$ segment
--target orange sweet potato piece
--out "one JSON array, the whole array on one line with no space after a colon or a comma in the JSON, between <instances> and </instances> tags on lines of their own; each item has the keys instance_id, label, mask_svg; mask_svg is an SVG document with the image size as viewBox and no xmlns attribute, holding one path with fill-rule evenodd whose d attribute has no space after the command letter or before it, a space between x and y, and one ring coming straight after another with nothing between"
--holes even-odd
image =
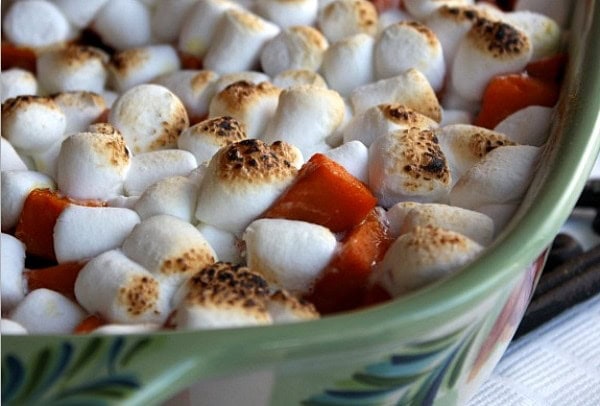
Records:
<instances>
[{"instance_id":1,"label":"orange sweet potato piece","mask_svg":"<svg viewBox=\"0 0 600 406\"><path fill-rule=\"evenodd\" d=\"M551 56L530 62L526 67L526 71L529 76L538 78L547 81L560 82L563 78L568 60L568 55L564 53Z\"/></svg>"},{"instance_id":2,"label":"orange sweet potato piece","mask_svg":"<svg viewBox=\"0 0 600 406\"><path fill-rule=\"evenodd\" d=\"M73 334L86 334L90 333L96 329L106 324L106 321L101 318L100 316L96 315L90 315L82 320L74 329Z\"/></svg>"},{"instance_id":3,"label":"orange sweet potato piece","mask_svg":"<svg viewBox=\"0 0 600 406\"><path fill-rule=\"evenodd\" d=\"M58 292L72 299L75 299L74 289L76 278L86 262L68 262L45 268L30 270L24 273L29 290L44 288Z\"/></svg>"},{"instance_id":4,"label":"orange sweet potato piece","mask_svg":"<svg viewBox=\"0 0 600 406\"><path fill-rule=\"evenodd\" d=\"M32 49L24 47L20 47L8 42L2 41L1 46L1 69L6 70L12 68L19 68L27 70L33 73L36 73L36 54Z\"/></svg>"}]
</instances>

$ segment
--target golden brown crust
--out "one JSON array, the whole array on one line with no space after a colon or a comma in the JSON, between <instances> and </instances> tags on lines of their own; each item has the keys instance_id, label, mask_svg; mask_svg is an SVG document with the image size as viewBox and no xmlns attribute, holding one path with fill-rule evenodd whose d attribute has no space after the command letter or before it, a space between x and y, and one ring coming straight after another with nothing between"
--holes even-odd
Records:
<instances>
[{"instance_id":1,"label":"golden brown crust","mask_svg":"<svg viewBox=\"0 0 600 406\"><path fill-rule=\"evenodd\" d=\"M378 106L384 117L388 120L394 123L419 128L431 125L433 120L402 104L396 103L390 104L382 104Z\"/></svg>"},{"instance_id":2,"label":"golden brown crust","mask_svg":"<svg viewBox=\"0 0 600 406\"><path fill-rule=\"evenodd\" d=\"M108 157L109 162L116 167L126 167L129 163L131 157L129 151L123 138L119 133L115 133L105 134L96 132L90 134L94 137L93 149L100 155L104 155Z\"/></svg>"},{"instance_id":3,"label":"golden brown crust","mask_svg":"<svg viewBox=\"0 0 600 406\"><path fill-rule=\"evenodd\" d=\"M199 247L195 248L191 248L171 258L166 259L162 264L160 269L160 273L166 275L192 273L209 265L214 263L216 259L208 248L209 247Z\"/></svg>"},{"instance_id":4,"label":"golden brown crust","mask_svg":"<svg viewBox=\"0 0 600 406\"><path fill-rule=\"evenodd\" d=\"M489 152L498 147L512 145L518 145L502 134L489 131L484 132L478 132L473 134L469 144L469 148L472 152L474 156L481 158L488 154Z\"/></svg>"},{"instance_id":5,"label":"golden brown crust","mask_svg":"<svg viewBox=\"0 0 600 406\"><path fill-rule=\"evenodd\" d=\"M510 25L500 21L493 21L486 18L478 18L467 35L470 41L479 49L491 54L494 58L501 59L510 59L516 55L520 55L529 51L531 47L528 37L516 28Z\"/></svg>"},{"instance_id":6,"label":"golden brown crust","mask_svg":"<svg viewBox=\"0 0 600 406\"><path fill-rule=\"evenodd\" d=\"M245 125L241 122L230 116L218 116L203 121L189 129L195 132L210 136L214 140L216 145L224 146L243 140L247 138Z\"/></svg>"},{"instance_id":7,"label":"golden brown crust","mask_svg":"<svg viewBox=\"0 0 600 406\"><path fill-rule=\"evenodd\" d=\"M50 97L39 96L29 95L25 95L7 99L2 105L1 109L1 113L3 116L7 115L9 116L14 114L20 110L30 105L40 105L52 110L62 111L56 102Z\"/></svg>"},{"instance_id":8,"label":"golden brown crust","mask_svg":"<svg viewBox=\"0 0 600 406\"><path fill-rule=\"evenodd\" d=\"M127 76L130 70L136 69L140 66L143 66L149 58L148 52L146 50L139 48L131 49L118 52L113 55L109 64L111 69L120 76Z\"/></svg>"},{"instance_id":9,"label":"golden brown crust","mask_svg":"<svg viewBox=\"0 0 600 406\"><path fill-rule=\"evenodd\" d=\"M309 26L293 26L289 28L290 32L300 37L308 44L313 48L324 51L327 49L328 45L327 39L323 35L321 32L314 28Z\"/></svg>"},{"instance_id":10,"label":"golden brown crust","mask_svg":"<svg viewBox=\"0 0 600 406\"><path fill-rule=\"evenodd\" d=\"M216 102L221 103L227 111L237 111L242 110L253 100L257 100L267 95L275 96L276 98L282 90L268 82L263 82L256 84L243 80L228 85L225 89L215 95Z\"/></svg>"},{"instance_id":11,"label":"golden brown crust","mask_svg":"<svg viewBox=\"0 0 600 406\"><path fill-rule=\"evenodd\" d=\"M68 45L68 46L55 52L57 59L62 62L65 66L72 67L78 67L85 63L95 59L104 64L108 63L109 56L103 51L101 49L90 46L76 45Z\"/></svg>"},{"instance_id":12,"label":"golden brown crust","mask_svg":"<svg viewBox=\"0 0 600 406\"><path fill-rule=\"evenodd\" d=\"M133 316L139 316L153 310L156 314L156 304L159 298L160 290L158 281L148 276L137 275L130 278L125 285L119 289L119 294L117 298L118 302L124 306L129 314Z\"/></svg>"}]
</instances>

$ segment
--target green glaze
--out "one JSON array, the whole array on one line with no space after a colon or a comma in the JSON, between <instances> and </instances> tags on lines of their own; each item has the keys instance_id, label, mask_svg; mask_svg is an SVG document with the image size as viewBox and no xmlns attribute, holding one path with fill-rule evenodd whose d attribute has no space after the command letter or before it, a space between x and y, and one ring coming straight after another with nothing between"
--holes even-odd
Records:
<instances>
[{"instance_id":1,"label":"green glaze","mask_svg":"<svg viewBox=\"0 0 600 406\"><path fill-rule=\"evenodd\" d=\"M112 336L2 336L2 404L139 404L158 404L200 379L262 371L267 378L264 388L272 404L389 404L393 402L451 404L464 401L489 373L504 351L517 326L543 262L543 253L570 213L583 187L600 147L600 49L596 42L600 35L600 6L596 0L577 1L569 50L570 63L549 146L524 202L512 221L484 255L460 273L409 296L372 308L297 324L209 331L157 333L152 335Z\"/></svg>"}]
</instances>

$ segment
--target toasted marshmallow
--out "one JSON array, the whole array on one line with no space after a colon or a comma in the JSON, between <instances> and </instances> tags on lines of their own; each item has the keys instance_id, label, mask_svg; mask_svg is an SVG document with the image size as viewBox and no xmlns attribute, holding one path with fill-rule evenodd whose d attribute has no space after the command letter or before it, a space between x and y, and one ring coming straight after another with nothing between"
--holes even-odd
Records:
<instances>
[{"instance_id":1,"label":"toasted marshmallow","mask_svg":"<svg viewBox=\"0 0 600 406\"><path fill-rule=\"evenodd\" d=\"M106 324L99 327L93 330L90 334L116 335L137 334L150 333L155 332L161 330L162 326L157 323L143 323L139 324Z\"/></svg>"},{"instance_id":2,"label":"toasted marshmallow","mask_svg":"<svg viewBox=\"0 0 600 406\"><path fill-rule=\"evenodd\" d=\"M244 81L252 84L257 85L263 82L270 82L271 80L269 76L262 72L256 71L241 71L239 72L229 73L221 75L217 81L215 87L215 93L221 92L226 88L232 84L240 81Z\"/></svg>"},{"instance_id":3,"label":"toasted marshmallow","mask_svg":"<svg viewBox=\"0 0 600 406\"><path fill-rule=\"evenodd\" d=\"M137 0L109 0L98 12L95 17L93 24L93 28L99 35L104 42L118 50L123 50L131 48L140 47L149 44L151 40L151 12L144 4Z\"/></svg>"},{"instance_id":4,"label":"toasted marshmallow","mask_svg":"<svg viewBox=\"0 0 600 406\"><path fill-rule=\"evenodd\" d=\"M499 21L494 21L484 18L479 18L461 41L455 56L451 74L451 91L455 92L461 97L467 100L476 101L482 98L485 87L491 78L498 75L522 71L530 60L532 53L532 46L528 37L525 33L510 25Z\"/></svg>"},{"instance_id":5,"label":"toasted marshmallow","mask_svg":"<svg viewBox=\"0 0 600 406\"><path fill-rule=\"evenodd\" d=\"M12 69L3 70L0 75L0 82L1 102L3 103L7 100L19 96L32 95L36 95L38 91L38 82L35 75L30 72L29 71L17 68L10 68Z\"/></svg>"},{"instance_id":6,"label":"toasted marshmallow","mask_svg":"<svg viewBox=\"0 0 600 406\"><path fill-rule=\"evenodd\" d=\"M306 69L317 71L321 64L324 53L329 45L327 40L319 31L312 27L308 26L293 26L282 30L279 34L267 42L262 49L260 56L260 60L263 71L270 76L274 76L288 69Z\"/></svg>"},{"instance_id":7,"label":"toasted marshmallow","mask_svg":"<svg viewBox=\"0 0 600 406\"><path fill-rule=\"evenodd\" d=\"M279 140L287 142L294 145L300 149L304 155L308 157L310 151L314 152L316 144L326 146L326 139L341 125L345 114L345 105L341 96L335 91L317 86L303 85L282 91L275 114L269 124L263 138L266 142L273 142Z\"/></svg>"},{"instance_id":8,"label":"toasted marshmallow","mask_svg":"<svg viewBox=\"0 0 600 406\"><path fill-rule=\"evenodd\" d=\"M239 264L244 263L241 252L243 245L241 241L235 234L204 223L198 223L197 228L201 233L215 252L220 261L228 262L234 264Z\"/></svg>"},{"instance_id":9,"label":"toasted marshmallow","mask_svg":"<svg viewBox=\"0 0 600 406\"><path fill-rule=\"evenodd\" d=\"M222 74L254 69L258 67L260 60L260 54L264 45L278 34L280 30L278 26L259 17L247 11L235 9L228 9L219 21L215 34L203 60L204 67Z\"/></svg>"},{"instance_id":10,"label":"toasted marshmallow","mask_svg":"<svg viewBox=\"0 0 600 406\"><path fill-rule=\"evenodd\" d=\"M396 204L389 208L385 213L384 219L388 226L388 229L392 237L397 238L400 234L407 215L412 209L419 206L424 203L419 203L411 201L403 201Z\"/></svg>"},{"instance_id":11,"label":"toasted marshmallow","mask_svg":"<svg viewBox=\"0 0 600 406\"><path fill-rule=\"evenodd\" d=\"M76 280L74 290L78 302L90 313L97 313L104 319L111 323L162 323L168 316L170 309L168 296L155 276L139 264L130 259L119 250L110 250L90 260L81 270Z\"/></svg>"},{"instance_id":12,"label":"toasted marshmallow","mask_svg":"<svg viewBox=\"0 0 600 406\"><path fill-rule=\"evenodd\" d=\"M438 122L441 121L441 108L435 93L425 76L418 69L411 68L400 75L358 87L351 92L350 98L354 114L358 114L373 106L389 103L389 104L396 103L403 105L429 117Z\"/></svg>"},{"instance_id":13,"label":"toasted marshmallow","mask_svg":"<svg viewBox=\"0 0 600 406\"><path fill-rule=\"evenodd\" d=\"M232 84L216 94L211 101L209 107L209 117L213 118L221 116L228 116L232 117L244 125L247 137L250 138L262 138L268 123L272 118L276 111L281 90L268 82L263 82L257 85L244 81L240 81Z\"/></svg>"},{"instance_id":14,"label":"toasted marshmallow","mask_svg":"<svg viewBox=\"0 0 600 406\"><path fill-rule=\"evenodd\" d=\"M508 145L515 145L515 143L502 134L488 129L472 125L464 124L455 124L442 127L436 131L438 142L447 159L452 177L453 183L456 183L465 172L484 157L495 148Z\"/></svg>"},{"instance_id":15,"label":"toasted marshmallow","mask_svg":"<svg viewBox=\"0 0 600 406\"><path fill-rule=\"evenodd\" d=\"M54 94L52 98L58 105L65 115L66 121L65 134L69 134L86 131L88 127L100 118L107 108L106 104L103 97L97 93L85 91L71 91Z\"/></svg>"},{"instance_id":16,"label":"toasted marshmallow","mask_svg":"<svg viewBox=\"0 0 600 406\"><path fill-rule=\"evenodd\" d=\"M287 89L295 86L310 85L326 88L328 87L326 82L322 76L316 72L306 69L290 69L281 72L272 78L272 82L274 85L282 89Z\"/></svg>"},{"instance_id":17,"label":"toasted marshmallow","mask_svg":"<svg viewBox=\"0 0 600 406\"><path fill-rule=\"evenodd\" d=\"M361 141L352 140L323 153L341 165L352 175L364 183L368 183L368 149Z\"/></svg>"},{"instance_id":18,"label":"toasted marshmallow","mask_svg":"<svg viewBox=\"0 0 600 406\"><path fill-rule=\"evenodd\" d=\"M495 233L496 235L505 228L508 223L512 220L514 214L520 204L515 202L516 203L488 204L476 207L474 210L488 216L493 220L494 224Z\"/></svg>"},{"instance_id":19,"label":"toasted marshmallow","mask_svg":"<svg viewBox=\"0 0 600 406\"><path fill-rule=\"evenodd\" d=\"M29 334L68 334L72 333L74 329L87 315L85 311L76 303L61 294L51 290L42 288L31 291L14 309L10 315L10 319L24 327Z\"/></svg>"},{"instance_id":20,"label":"toasted marshmallow","mask_svg":"<svg viewBox=\"0 0 600 406\"><path fill-rule=\"evenodd\" d=\"M81 199L106 199L122 194L124 183L131 165L131 155L122 137L118 134L108 134L81 132L69 136L62 144L58 158L57 173L57 184L59 189L69 197Z\"/></svg>"},{"instance_id":21,"label":"toasted marshmallow","mask_svg":"<svg viewBox=\"0 0 600 406\"><path fill-rule=\"evenodd\" d=\"M441 45L435 34L423 24L413 21L401 22L389 26L382 31L375 44L374 51L374 59L375 75L377 79L384 79L396 76L411 68L415 68L425 75L434 91L439 91L443 87L446 68Z\"/></svg>"},{"instance_id":22,"label":"toasted marshmallow","mask_svg":"<svg viewBox=\"0 0 600 406\"><path fill-rule=\"evenodd\" d=\"M281 0L257 0L255 4L256 10L258 14L282 28L286 28L294 26L312 26L316 22L318 7L318 0L297 0L293 1Z\"/></svg>"},{"instance_id":23,"label":"toasted marshmallow","mask_svg":"<svg viewBox=\"0 0 600 406\"><path fill-rule=\"evenodd\" d=\"M561 43L562 34L560 26L554 20L543 14L530 11L513 11L505 14L503 20L526 33L531 42L532 50L531 58L535 60L553 55L559 51Z\"/></svg>"},{"instance_id":24,"label":"toasted marshmallow","mask_svg":"<svg viewBox=\"0 0 600 406\"><path fill-rule=\"evenodd\" d=\"M553 1L543 0L518 0L513 8L517 11L526 10L539 13L544 14L553 19L561 27L567 27L572 9L573 3L568 0L557 0Z\"/></svg>"},{"instance_id":25,"label":"toasted marshmallow","mask_svg":"<svg viewBox=\"0 0 600 406\"><path fill-rule=\"evenodd\" d=\"M327 49L324 55L321 70L330 88L339 92L343 96L349 96L354 88L370 83L374 80L373 57L373 53L375 42L374 38L367 34L363 33L349 36L334 43Z\"/></svg>"},{"instance_id":26,"label":"toasted marshmallow","mask_svg":"<svg viewBox=\"0 0 600 406\"><path fill-rule=\"evenodd\" d=\"M75 205L70 205L59 214L54 229L54 249L58 263L87 260L104 252L120 247L135 225L140 222L140 218L136 212L127 208L104 207L91 207Z\"/></svg>"},{"instance_id":27,"label":"toasted marshmallow","mask_svg":"<svg viewBox=\"0 0 600 406\"><path fill-rule=\"evenodd\" d=\"M518 144L538 146L542 146L548 138L553 120L554 109L550 107L538 106L535 105L526 107L510 115L500 122L494 129L494 131L505 134L510 139Z\"/></svg>"},{"instance_id":28,"label":"toasted marshmallow","mask_svg":"<svg viewBox=\"0 0 600 406\"><path fill-rule=\"evenodd\" d=\"M25 246L21 241L9 234L2 233L1 238L0 263L2 271L2 277L0 280L0 292L2 313L6 313L13 309L25 296L25 289L23 275L25 264Z\"/></svg>"},{"instance_id":29,"label":"toasted marshmallow","mask_svg":"<svg viewBox=\"0 0 600 406\"><path fill-rule=\"evenodd\" d=\"M203 57L213 40L214 33L221 18L228 9L240 9L239 5L232 1L224 0L199 0L194 5L181 25L178 42L178 49L186 53L199 57ZM169 3L168 0L164 3Z\"/></svg>"},{"instance_id":30,"label":"toasted marshmallow","mask_svg":"<svg viewBox=\"0 0 600 406\"><path fill-rule=\"evenodd\" d=\"M173 323L177 329L205 329L272 324L271 319L265 304L268 288L266 281L261 276L247 268L219 262L201 270L185 282L177 292L173 300L175 311Z\"/></svg>"},{"instance_id":31,"label":"toasted marshmallow","mask_svg":"<svg viewBox=\"0 0 600 406\"><path fill-rule=\"evenodd\" d=\"M243 235L243 239L246 245L246 253L247 263L250 268L264 276L270 283L295 294L304 294L310 291L315 281L332 258L338 245L334 234L328 228L315 224L301 221L281 219L260 219L252 222L246 229Z\"/></svg>"},{"instance_id":32,"label":"toasted marshmallow","mask_svg":"<svg viewBox=\"0 0 600 406\"><path fill-rule=\"evenodd\" d=\"M373 3L366 0L335 0L320 9L317 19L318 26L327 39L332 43L339 41L346 37L361 33L373 36L376 34L378 26L378 16L377 11Z\"/></svg>"},{"instance_id":33,"label":"toasted marshmallow","mask_svg":"<svg viewBox=\"0 0 600 406\"><path fill-rule=\"evenodd\" d=\"M66 17L57 6L48 1L34 0L22 2L14 2L2 17L2 31L7 40L15 45L36 48L41 48L61 43L69 39L71 32L69 24Z\"/></svg>"},{"instance_id":34,"label":"toasted marshmallow","mask_svg":"<svg viewBox=\"0 0 600 406\"><path fill-rule=\"evenodd\" d=\"M103 91L108 77L107 64L110 57L103 50L89 46L70 45L64 48L45 51L38 56L36 67L40 86L46 93L53 93L69 91L84 91L99 92Z\"/></svg>"},{"instance_id":35,"label":"toasted marshmallow","mask_svg":"<svg viewBox=\"0 0 600 406\"><path fill-rule=\"evenodd\" d=\"M208 114L208 110L210 101L216 92L216 85L219 75L212 71L208 70L178 70L160 76L154 79L154 83L164 86L170 90L180 99L184 106L191 122L197 122L205 118Z\"/></svg>"},{"instance_id":36,"label":"toasted marshmallow","mask_svg":"<svg viewBox=\"0 0 600 406\"><path fill-rule=\"evenodd\" d=\"M471 124L473 121L473 115L468 111L457 109L448 109L444 108L442 112L442 120L439 126L445 126L453 124Z\"/></svg>"},{"instance_id":37,"label":"toasted marshmallow","mask_svg":"<svg viewBox=\"0 0 600 406\"><path fill-rule=\"evenodd\" d=\"M432 130L412 128L407 130L399 130L377 138L371 145L369 149L369 186L378 199L380 206L389 207L401 201L408 200L420 202L442 202L446 200L452 184L450 171L445 157Z\"/></svg>"},{"instance_id":38,"label":"toasted marshmallow","mask_svg":"<svg viewBox=\"0 0 600 406\"><path fill-rule=\"evenodd\" d=\"M199 220L238 235L246 228L248 224L265 211L293 181L298 169L303 163L302 155L296 147L282 142L275 143L268 145L259 140L248 139L222 148L211 160L200 188L195 217Z\"/></svg>"},{"instance_id":39,"label":"toasted marshmallow","mask_svg":"<svg viewBox=\"0 0 600 406\"><path fill-rule=\"evenodd\" d=\"M114 103L110 112L108 122L121 131L128 146L134 154L156 150L172 148L176 147L177 138L181 132L189 126L189 119L185 107L177 96L165 87L153 84L143 84L134 87L122 94Z\"/></svg>"},{"instance_id":40,"label":"toasted marshmallow","mask_svg":"<svg viewBox=\"0 0 600 406\"><path fill-rule=\"evenodd\" d=\"M394 297L402 295L421 288L456 272L476 258L484 248L482 246L459 233L432 226L415 227L412 231L398 237L387 251L382 261L377 265L373 276L374 280Z\"/></svg>"},{"instance_id":41,"label":"toasted marshmallow","mask_svg":"<svg viewBox=\"0 0 600 406\"><path fill-rule=\"evenodd\" d=\"M319 317L319 313L311 303L301 300L284 290L278 290L269 295L267 302L267 309L272 319L274 324L294 322L318 319Z\"/></svg>"},{"instance_id":42,"label":"toasted marshmallow","mask_svg":"<svg viewBox=\"0 0 600 406\"><path fill-rule=\"evenodd\" d=\"M445 5L454 6L460 6L471 5L475 2L472 0L404 0L404 5L407 11L415 18L419 20L424 20L437 9Z\"/></svg>"},{"instance_id":43,"label":"toasted marshmallow","mask_svg":"<svg viewBox=\"0 0 600 406\"><path fill-rule=\"evenodd\" d=\"M375 139L397 130L413 128L428 129L435 129L439 126L436 121L401 104L381 104L370 108L361 113L354 116L344 128L343 133L344 142L355 140L359 141L369 147Z\"/></svg>"},{"instance_id":44,"label":"toasted marshmallow","mask_svg":"<svg viewBox=\"0 0 600 406\"><path fill-rule=\"evenodd\" d=\"M60 9L71 24L77 28L82 29L88 26L93 20L102 7L106 4L108 0L87 0L83 2L80 0L52 0L53 3Z\"/></svg>"},{"instance_id":45,"label":"toasted marshmallow","mask_svg":"<svg viewBox=\"0 0 600 406\"><path fill-rule=\"evenodd\" d=\"M27 335L27 330L22 325L12 320L3 317L0 321L0 334L4 336L5 335Z\"/></svg>"},{"instance_id":46,"label":"toasted marshmallow","mask_svg":"<svg viewBox=\"0 0 600 406\"><path fill-rule=\"evenodd\" d=\"M1 171L1 188L2 192L1 207L1 222L2 232L7 231L16 226L24 204L27 197L32 190L37 189L55 189L54 181L48 176L38 172L25 170L17 171Z\"/></svg>"},{"instance_id":47,"label":"toasted marshmallow","mask_svg":"<svg viewBox=\"0 0 600 406\"><path fill-rule=\"evenodd\" d=\"M474 210L478 207L485 205L494 204L514 203L519 201L525 193L537 167L540 154L540 148L532 146L507 146L494 149L465 173L454 186L449 196L452 205Z\"/></svg>"},{"instance_id":48,"label":"toasted marshmallow","mask_svg":"<svg viewBox=\"0 0 600 406\"><path fill-rule=\"evenodd\" d=\"M189 174L198 164L193 154L189 151L174 149L169 149L142 153L134 156L131 161L131 167L127 174L124 185L124 189L127 195L132 196L140 196L149 186L162 179L173 176L184 176Z\"/></svg>"},{"instance_id":49,"label":"toasted marshmallow","mask_svg":"<svg viewBox=\"0 0 600 406\"><path fill-rule=\"evenodd\" d=\"M2 104L1 118L2 124L1 129L2 137L6 138L14 147L26 153L41 152L62 139L66 128L66 117L56 102L52 98L36 96L20 96L9 99Z\"/></svg>"},{"instance_id":50,"label":"toasted marshmallow","mask_svg":"<svg viewBox=\"0 0 600 406\"><path fill-rule=\"evenodd\" d=\"M216 152L222 147L247 138L245 130L245 125L234 118L229 116L217 116L194 125L183 131L177 141L179 149L186 150L194 154L198 163L209 161Z\"/></svg>"},{"instance_id":51,"label":"toasted marshmallow","mask_svg":"<svg viewBox=\"0 0 600 406\"><path fill-rule=\"evenodd\" d=\"M155 41L161 43L172 43L178 40L181 28L186 18L190 13L197 0L181 0L173 2L172 0L157 0L152 8L152 16L151 21L152 27L152 31Z\"/></svg>"},{"instance_id":52,"label":"toasted marshmallow","mask_svg":"<svg viewBox=\"0 0 600 406\"><path fill-rule=\"evenodd\" d=\"M2 137L1 139L0 150L1 155L0 160L0 167L2 172L12 170L26 170L28 169L27 165L23 159L15 149L9 141Z\"/></svg>"},{"instance_id":53,"label":"toasted marshmallow","mask_svg":"<svg viewBox=\"0 0 600 406\"><path fill-rule=\"evenodd\" d=\"M192 222L197 198L198 184L188 177L184 176L171 176L158 181L147 188L135 203L133 207L142 219L146 219L153 216L161 214L167 214L181 219L188 222Z\"/></svg>"}]
</instances>

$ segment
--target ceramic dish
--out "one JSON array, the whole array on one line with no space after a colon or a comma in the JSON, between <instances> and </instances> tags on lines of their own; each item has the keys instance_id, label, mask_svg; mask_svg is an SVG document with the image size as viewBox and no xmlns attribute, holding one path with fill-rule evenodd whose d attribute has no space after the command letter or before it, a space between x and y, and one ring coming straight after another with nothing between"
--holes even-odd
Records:
<instances>
[{"instance_id":1,"label":"ceramic dish","mask_svg":"<svg viewBox=\"0 0 600 406\"><path fill-rule=\"evenodd\" d=\"M153 404L163 402L195 382L231 376L226 387L229 395L243 399L243 404L266 403L278 405L401 404L464 404L492 370L506 348L521 318L544 262L546 248L569 215L591 169L600 146L600 69L600 48L596 45L600 34L600 6L596 0L576 1L569 47L570 59L556 120L540 167L521 207L505 230L479 259L456 275L403 298L368 309L297 324L194 332L163 332L150 335L111 336L8 336L2 338L2 403L7 404Z\"/></svg>"}]
</instances>

